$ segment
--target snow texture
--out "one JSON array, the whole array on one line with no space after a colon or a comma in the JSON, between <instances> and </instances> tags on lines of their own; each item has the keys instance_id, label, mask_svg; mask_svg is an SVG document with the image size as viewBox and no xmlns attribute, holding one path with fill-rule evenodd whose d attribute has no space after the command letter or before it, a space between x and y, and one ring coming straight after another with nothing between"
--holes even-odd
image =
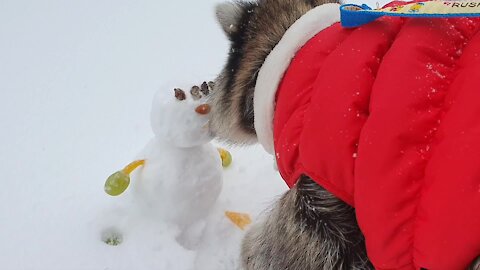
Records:
<instances>
[{"instance_id":1,"label":"snow texture","mask_svg":"<svg viewBox=\"0 0 480 270\"><path fill-rule=\"evenodd\" d=\"M134 181L124 195L115 198L107 196L103 190L104 181L112 173L132 161L153 135L150 125L150 104L157 90L171 93L174 82L199 83L214 78L223 65L228 45L220 28L214 20L213 8L216 0L159 1L147 0L134 2L122 0L87 1L64 1L2 0L0 4L0 126L0 164L3 178L0 193L0 270L127 269L149 270L164 269L187 270L194 269L207 270L234 269L238 267L239 244L244 233L224 217L225 210L249 213L255 221L263 210L268 208L287 187L272 166L272 158L257 146L231 150L234 160L230 168L223 170L223 188L208 217L189 228L187 235L177 226L167 223L145 207L135 207L139 204ZM200 238L194 250L178 244L183 236L187 239ZM167 198L159 197L156 202L168 205ZM113 246L103 243L107 239L119 245Z\"/></svg>"}]
</instances>

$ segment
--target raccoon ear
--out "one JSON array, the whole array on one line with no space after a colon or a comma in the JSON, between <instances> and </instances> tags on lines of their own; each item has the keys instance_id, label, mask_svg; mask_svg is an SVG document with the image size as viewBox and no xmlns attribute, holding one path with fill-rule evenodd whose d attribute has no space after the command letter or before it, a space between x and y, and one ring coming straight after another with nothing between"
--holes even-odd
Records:
<instances>
[{"instance_id":1,"label":"raccoon ear","mask_svg":"<svg viewBox=\"0 0 480 270\"><path fill-rule=\"evenodd\" d=\"M244 11L244 9L242 5L238 3L234 2L225 2L216 5L215 11L217 19L227 36L234 34L238 29L238 24Z\"/></svg>"}]
</instances>

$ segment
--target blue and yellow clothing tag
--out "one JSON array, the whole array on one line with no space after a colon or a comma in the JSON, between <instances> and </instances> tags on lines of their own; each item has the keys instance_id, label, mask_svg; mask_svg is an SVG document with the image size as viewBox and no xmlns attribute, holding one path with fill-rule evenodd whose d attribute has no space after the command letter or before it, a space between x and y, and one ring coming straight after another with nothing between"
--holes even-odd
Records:
<instances>
[{"instance_id":1,"label":"blue and yellow clothing tag","mask_svg":"<svg viewBox=\"0 0 480 270\"><path fill-rule=\"evenodd\" d=\"M424 1L426 2L407 3L404 5L399 5L377 9L373 9L366 5L345 4L340 7L341 19L341 23L343 27L357 27L373 21L383 16L410 17L444 18L453 17L480 17L480 2L468 2L446 1Z\"/></svg>"}]
</instances>

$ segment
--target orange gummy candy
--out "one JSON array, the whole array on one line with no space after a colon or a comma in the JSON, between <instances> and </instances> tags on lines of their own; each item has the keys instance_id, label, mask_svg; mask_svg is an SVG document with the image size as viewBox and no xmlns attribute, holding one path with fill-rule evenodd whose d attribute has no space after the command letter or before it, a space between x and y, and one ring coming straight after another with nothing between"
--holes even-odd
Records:
<instances>
[{"instance_id":1,"label":"orange gummy candy","mask_svg":"<svg viewBox=\"0 0 480 270\"><path fill-rule=\"evenodd\" d=\"M252 223L252 221L250 217L251 216L247 214L234 212L226 211L225 214L230 221L232 222L238 227L242 230L245 230L246 227Z\"/></svg>"}]
</instances>

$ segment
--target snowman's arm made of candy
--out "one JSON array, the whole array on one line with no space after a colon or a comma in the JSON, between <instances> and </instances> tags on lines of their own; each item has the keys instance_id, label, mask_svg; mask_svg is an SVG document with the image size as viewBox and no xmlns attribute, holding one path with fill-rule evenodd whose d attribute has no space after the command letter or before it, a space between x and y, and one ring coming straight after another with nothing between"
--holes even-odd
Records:
<instances>
[{"instance_id":1,"label":"snowman's arm made of candy","mask_svg":"<svg viewBox=\"0 0 480 270\"><path fill-rule=\"evenodd\" d=\"M122 194L128 187L130 183L130 174L136 169L141 166L145 165L145 160L139 160L132 162L126 166L121 170L116 172L109 177L108 178L105 183L104 189L106 193L112 196L118 196Z\"/></svg>"},{"instance_id":2,"label":"snowman's arm made of candy","mask_svg":"<svg viewBox=\"0 0 480 270\"><path fill-rule=\"evenodd\" d=\"M232 161L232 156L230 152L222 148L217 148L218 151L220 155L222 162L222 166L225 168L229 167L231 165Z\"/></svg>"},{"instance_id":3,"label":"snowman's arm made of candy","mask_svg":"<svg viewBox=\"0 0 480 270\"><path fill-rule=\"evenodd\" d=\"M106 193L112 196L118 196L125 192L128 187L130 183L130 174L139 167L145 165L146 160L137 160L132 162L126 166L121 170L116 172L109 177L105 182L104 189ZM222 148L217 148L221 158L222 162L222 166L225 168L231 165L232 161L232 157L230 152Z\"/></svg>"}]
</instances>

